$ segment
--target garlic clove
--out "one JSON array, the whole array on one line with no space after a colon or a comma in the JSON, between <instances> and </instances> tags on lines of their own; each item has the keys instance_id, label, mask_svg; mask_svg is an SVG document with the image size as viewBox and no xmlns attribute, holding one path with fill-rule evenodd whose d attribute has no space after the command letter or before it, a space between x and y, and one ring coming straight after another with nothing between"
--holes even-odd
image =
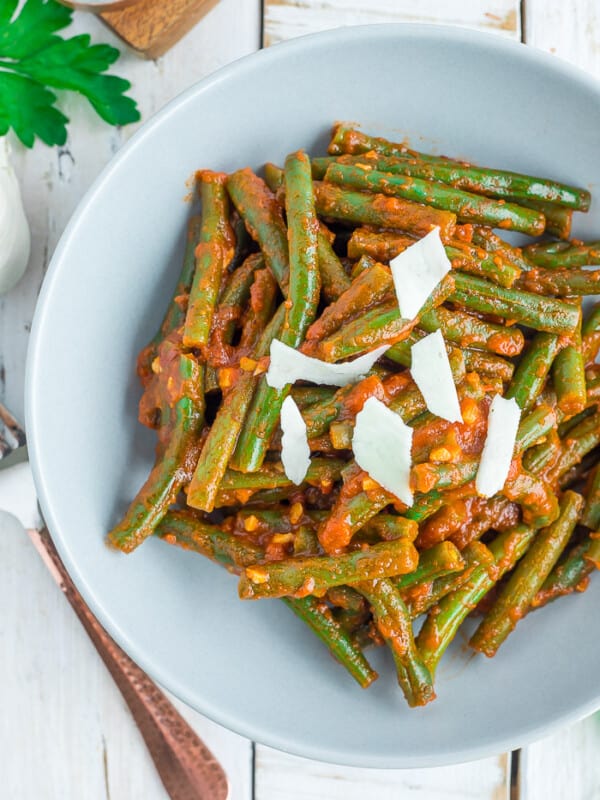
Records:
<instances>
[{"instance_id":1,"label":"garlic clove","mask_svg":"<svg viewBox=\"0 0 600 800\"><path fill-rule=\"evenodd\" d=\"M24 211L19 183L10 162L8 144L5 138L0 141L0 294L6 293L16 285L23 275L27 267L30 255L31 245L30 229Z\"/></svg>"}]
</instances>

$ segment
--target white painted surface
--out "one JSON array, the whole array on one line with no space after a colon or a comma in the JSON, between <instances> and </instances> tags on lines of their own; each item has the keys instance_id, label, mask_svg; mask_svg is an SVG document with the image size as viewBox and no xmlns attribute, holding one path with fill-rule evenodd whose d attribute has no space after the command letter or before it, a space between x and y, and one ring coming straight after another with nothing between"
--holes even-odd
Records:
<instances>
[{"instance_id":1,"label":"white painted surface","mask_svg":"<svg viewBox=\"0 0 600 800\"><path fill-rule=\"evenodd\" d=\"M297 36L344 25L367 24L381 22L421 22L458 25L502 34L515 38L520 38L520 17L518 0L462 0L458 2L450 0L353 0L265 0L265 19L264 40L267 45Z\"/></svg>"},{"instance_id":2,"label":"white painted surface","mask_svg":"<svg viewBox=\"0 0 600 800\"><path fill-rule=\"evenodd\" d=\"M138 800L166 798L140 737L119 694L60 592L53 584L21 528L12 519L0 514L0 679L2 706L0 729L1 796L17 800ZM22 415L24 358L34 303L49 258L72 211L96 175L135 127L115 131L99 121L81 100L67 99L63 106L72 120L67 147L53 150L38 144L32 153L19 148L15 160L34 237L31 267L22 283L0 302L0 396L17 414ZM422 800L508 800L506 755L466 765L431 770L387 771L353 770L297 759L261 746L256 747L255 800L384 800L407 797ZM183 41L157 62L145 62L128 53L118 64L118 73L129 77L145 119L198 78L258 47L260 35L260 0L223 0ZM293 3L265 0L265 40L270 42L335 25L394 19L462 24L520 38L520 12L517 0L370 0L297 0ZM600 721L597 716L530 747L524 755L520 796L529 800L580 800L600 796ZM527 42L570 59L600 75L600 6L596 0L527 0L525 12ZM180 709L218 756L230 776L232 800L249 800L252 795L251 744L178 704ZM91 31L98 40L115 41L109 32L93 18L79 14L73 32Z\"/></svg>"}]
</instances>

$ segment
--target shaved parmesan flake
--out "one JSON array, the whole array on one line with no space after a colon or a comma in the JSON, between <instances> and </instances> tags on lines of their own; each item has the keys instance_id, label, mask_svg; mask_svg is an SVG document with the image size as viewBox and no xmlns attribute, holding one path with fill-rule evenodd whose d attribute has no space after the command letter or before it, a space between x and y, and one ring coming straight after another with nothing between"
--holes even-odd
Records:
<instances>
[{"instance_id":1,"label":"shaved parmesan flake","mask_svg":"<svg viewBox=\"0 0 600 800\"><path fill-rule=\"evenodd\" d=\"M324 384L341 387L363 378L373 365L388 349L390 345L384 345L349 362L338 364L329 363L313 357L309 357L276 339L271 342L270 353L270 364L266 376L267 383L271 388L280 389L299 380L304 380L318 384Z\"/></svg>"},{"instance_id":2,"label":"shaved parmesan flake","mask_svg":"<svg viewBox=\"0 0 600 800\"><path fill-rule=\"evenodd\" d=\"M370 477L408 506L413 506L413 497L409 483L411 464L411 453L413 430L404 423L400 416L393 412L380 401L372 397L365 402L361 411L357 414L352 443L352 447L357 464L368 473Z\"/></svg>"},{"instance_id":3,"label":"shaved parmesan flake","mask_svg":"<svg viewBox=\"0 0 600 800\"><path fill-rule=\"evenodd\" d=\"M451 269L451 265L441 241L438 226L424 237L406 249L390 261L390 265L401 316L403 318L411 320L416 317L424 304L438 284Z\"/></svg>"},{"instance_id":4,"label":"shaved parmesan flake","mask_svg":"<svg viewBox=\"0 0 600 800\"><path fill-rule=\"evenodd\" d=\"M487 434L476 478L476 486L477 492L485 497L491 497L502 490L507 479L513 454L521 413L519 406L513 398L508 400L497 394L490 405Z\"/></svg>"},{"instance_id":5,"label":"shaved parmesan flake","mask_svg":"<svg viewBox=\"0 0 600 800\"><path fill-rule=\"evenodd\" d=\"M425 400L428 409L431 413L451 422L463 422L458 398L444 341L441 331L437 330L414 344L411 349L411 374Z\"/></svg>"},{"instance_id":6,"label":"shaved parmesan flake","mask_svg":"<svg viewBox=\"0 0 600 800\"><path fill-rule=\"evenodd\" d=\"M301 484L307 473L310 463L310 448L308 442L306 425L297 405L292 396L287 396L284 401L281 409L280 422L282 430L282 444L281 459L286 476L296 485Z\"/></svg>"}]
</instances>

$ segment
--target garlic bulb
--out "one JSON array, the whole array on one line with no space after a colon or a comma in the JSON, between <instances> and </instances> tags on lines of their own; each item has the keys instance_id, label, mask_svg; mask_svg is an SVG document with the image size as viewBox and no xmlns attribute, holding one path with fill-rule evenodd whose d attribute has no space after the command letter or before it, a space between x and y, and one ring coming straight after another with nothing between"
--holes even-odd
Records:
<instances>
[{"instance_id":1,"label":"garlic bulb","mask_svg":"<svg viewBox=\"0 0 600 800\"><path fill-rule=\"evenodd\" d=\"M8 145L5 138L0 143L0 294L7 292L16 285L24 273L29 260L31 243L30 236L30 231L23 207L20 189L18 181L9 159Z\"/></svg>"}]
</instances>

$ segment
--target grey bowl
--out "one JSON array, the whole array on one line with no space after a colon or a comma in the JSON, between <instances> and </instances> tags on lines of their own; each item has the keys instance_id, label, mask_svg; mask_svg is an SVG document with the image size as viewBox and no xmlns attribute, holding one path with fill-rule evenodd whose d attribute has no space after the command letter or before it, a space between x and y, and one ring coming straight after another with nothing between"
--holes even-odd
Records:
<instances>
[{"instance_id":1,"label":"grey bowl","mask_svg":"<svg viewBox=\"0 0 600 800\"><path fill-rule=\"evenodd\" d=\"M493 661L467 655L458 643L438 672L438 701L419 711L405 708L385 651L372 654L381 679L368 691L359 690L281 602L240 603L234 578L201 558L151 540L128 558L106 549L104 537L144 478L152 459L154 437L135 422L139 389L134 376L134 356L156 328L176 278L188 207L183 201L186 178L199 166L230 170L249 164L257 168L298 148L323 149L332 120L359 120L367 130L408 137L416 146L596 188L600 182L600 88L589 77L554 58L501 39L464 30L428 26L390 25L343 29L296 40L238 61L188 90L149 122L116 156L85 197L60 242L45 281L36 314L28 362L27 419L35 475L43 512L67 568L94 612L118 642L150 675L196 709L239 733L298 755L346 764L379 767L428 766L482 757L522 744L600 707L597 665L600 661L600 579L585 594L562 601L526 618ZM600 231L597 208L580 223L578 235Z\"/></svg>"}]
</instances>

